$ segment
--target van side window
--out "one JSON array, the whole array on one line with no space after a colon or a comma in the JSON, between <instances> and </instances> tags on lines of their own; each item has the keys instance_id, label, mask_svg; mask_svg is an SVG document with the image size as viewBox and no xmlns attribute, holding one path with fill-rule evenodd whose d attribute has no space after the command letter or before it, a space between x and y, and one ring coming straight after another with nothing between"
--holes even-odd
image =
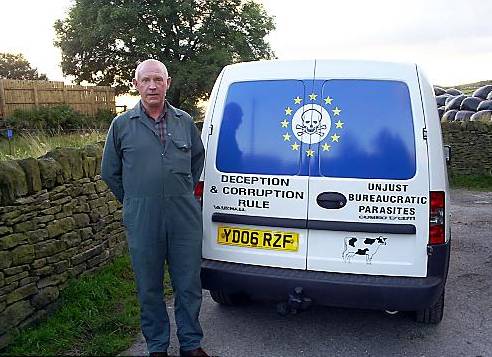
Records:
<instances>
[{"instance_id":1,"label":"van side window","mask_svg":"<svg viewBox=\"0 0 492 357\"><path fill-rule=\"evenodd\" d=\"M294 144L294 137L289 134L290 130L285 123L290 123L292 113L289 112L289 108L294 108L294 99L296 95L303 99L305 90L303 82L296 80L280 80L276 81L264 81L236 82L229 87L220 128L216 160L216 165L219 171L224 172L288 175L300 175L301 152L300 147L295 151L285 145Z\"/></svg>"},{"instance_id":2,"label":"van side window","mask_svg":"<svg viewBox=\"0 0 492 357\"><path fill-rule=\"evenodd\" d=\"M337 107L343 109L336 116L334 110L330 110L332 131L339 136L338 141L329 143L333 150L323 153L322 147L319 152L319 167L321 176L355 178L398 179L408 179L414 177L416 170L416 162L414 130L409 89L405 83L397 81L375 80L330 80L324 82L322 89L322 98L330 96ZM330 136L331 132L328 136L329 141L334 141Z\"/></svg>"}]
</instances>

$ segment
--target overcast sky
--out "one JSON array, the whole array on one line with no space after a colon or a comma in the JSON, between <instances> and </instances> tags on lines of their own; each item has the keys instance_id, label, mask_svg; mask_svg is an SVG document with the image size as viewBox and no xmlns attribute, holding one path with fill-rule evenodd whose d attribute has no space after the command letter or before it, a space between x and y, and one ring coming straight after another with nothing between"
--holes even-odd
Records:
<instances>
[{"instance_id":1,"label":"overcast sky","mask_svg":"<svg viewBox=\"0 0 492 357\"><path fill-rule=\"evenodd\" d=\"M268 13L275 17L276 30L267 37L279 59L335 58L360 59L377 59L395 61L415 62L422 66L433 84L450 85L492 79L492 0L415 0L409 1L387 0L262 0ZM53 80L64 80L59 65L61 58L59 50L53 47L54 33L53 24L56 19L63 18L71 4L71 0L26 0L20 1L0 0L0 7L2 15L2 29L0 37L0 52L22 52L33 66Z\"/></svg>"}]
</instances>

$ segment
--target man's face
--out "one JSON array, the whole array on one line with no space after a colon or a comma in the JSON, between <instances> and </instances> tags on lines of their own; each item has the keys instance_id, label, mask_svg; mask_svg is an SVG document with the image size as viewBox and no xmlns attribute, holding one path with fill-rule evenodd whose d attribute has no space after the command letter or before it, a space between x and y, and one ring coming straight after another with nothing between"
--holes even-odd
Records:
<instances>
[{"instance_id":1,"label":"man's face","mask_svg":"<svg viewBox=\"0 0 492 357\"><path fill-rule=\"evenodd\" d=\"M138 74L138 80L134 78L133 83L140 95L145 107L154 108L163 106L166 94L171 82L171 80L157 63L147 63L143 65Z\"/></svg>"}]
</instances>

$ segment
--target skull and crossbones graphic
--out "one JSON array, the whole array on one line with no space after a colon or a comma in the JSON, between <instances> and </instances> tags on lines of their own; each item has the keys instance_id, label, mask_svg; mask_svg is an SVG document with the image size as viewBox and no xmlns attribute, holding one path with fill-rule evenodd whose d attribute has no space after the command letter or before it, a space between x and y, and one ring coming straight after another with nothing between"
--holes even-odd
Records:
<instances>
[{"instance_id":1,"label":"skull and crossbones graphic","mask_svg":"<svg viewBox=\"0 0 492 357\"><path fill-rule=\"evenodd\" d=\"M301 124L297 124L295 128L297 135L301 136L305 134L311 135L316 134L323 137L323 131L327 129L327 125L321 123L322 117L322 113L316 109L312 108L303 112L301 116L302 122Z\"/></svg>"}]
</instances>

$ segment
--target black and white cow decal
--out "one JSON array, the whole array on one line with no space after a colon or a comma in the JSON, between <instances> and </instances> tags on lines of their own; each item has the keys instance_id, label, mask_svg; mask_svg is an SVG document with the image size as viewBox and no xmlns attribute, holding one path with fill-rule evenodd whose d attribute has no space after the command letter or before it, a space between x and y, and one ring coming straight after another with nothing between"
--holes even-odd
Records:
<instances>
[{"instance_id":1,"label":"black and white cow decal","mask_svg":"<svg viewBox=\"0 0 492 357\"><path fill-rule=\"evenodd\" d=\"M386 245L386 237L380 236L377 238L364 238L346 237L344 241L344 249L342 255L344 262L350 263L352 257L356 255L365 256L367 264L371 264L373 256L377 253L381 245Z\"/></svg>"}]
</instances>

